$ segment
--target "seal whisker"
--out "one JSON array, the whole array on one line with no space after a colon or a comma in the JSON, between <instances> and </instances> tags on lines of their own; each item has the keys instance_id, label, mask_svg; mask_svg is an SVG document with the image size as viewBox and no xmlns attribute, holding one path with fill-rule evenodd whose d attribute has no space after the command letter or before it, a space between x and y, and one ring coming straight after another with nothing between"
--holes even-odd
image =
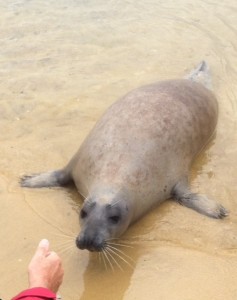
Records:
<instances>
[{"instance_id":1,"label":"seal whisker","mask_svg":"<svg viewBox=\"0 0 237 300\"><path fill-rule=\"evenodd\" d=\"M83 191L78 191L78 193L83 197L81 198L86 199L86 197L84 193L81 192Z\"/></svg>"},{"instance_id":2,"label":"seal whisker","mask_svg":"<svg viewBox=\"0 0 237 300\"><path fill-rule=\"evenodd\" d=\"M67 246L71 245L72 246L76 245L75 244L74 238L73 240L63 240L65 241L55 243L55 247L60 247Z\"/></svg>"},{"instance_id":3,"label":"seal whisker","mask_svg":"<svg viewBox=\"0 0 237 300\"><path fill-rule=\"evenodd\" d=\"M64 246L59 248L58 251L58 252L62 254L70 251L71 253L73 251L74 247L75 246L69 245L64 245Z\"/></svg>"},{"instance_id":4,"label":"seal whisker","mask_svg":"<svg viewBox=\"0 0 237 300\"><path fill-rule=\"evenodd\" d=\"M131 241L126 239L121 239L121 237L116 237L118 238L114 237L112 238L106 239L107 242L116 240L117 241L118 240L122 242L123 243L131 243Z\"/></svg>"},{"instance_id":5,"label":"seal whisker","mask_svg":"<svg viewBox=\"0 0 237 300\"><path fill-rule=\"evenodd\" d=\"M70 243L74 244L75 238L70 237L66 238L63 237L63 240L57 241L55 244L58 246L66 244L70 244Z\"/></svg>"},{"instance_id":6,"label":"seal whisker","mask_svg":"<svg viewBox=\"0 0 237 300\"><path fill-rule=\"evenodd\" d=\"M112 270L113 272L114 270L114 268L107 254L106 249L103 249L103 252L104 256L107 260Z\"/></svg>"},{"instance_id":7,"label":"seal whisker","mask_svg":"<svg viewBox=\"0 0 237 300\"><path fill-rule=\"evenodd\" d=\"M74 247L74 243L71 241L65 241L65 242L58 244L55 245L55 247L60 248L68 246Z\"/></svg>"},{"instance_id":8,"label":"seal whisker","mask_svg":"<svg viewBox=\"0 0 237 300\"><path fill-rule=\"evenodd\" d=\"M107 261L107 259L103 248L102 252L102 256L105 266L106 270L108 270Z\"/></svg>"},{"instance_id":9,"label":"seal whisker","mask_svg":"<svg viewBox=\"0 0 237 300\"><path fill-rule=\"evenodd\" d=\"M114 250L115 251L116 251L121 254L125 257L132 261L134 264L134 260L129 256L124 253L125 252L115 247L111 246L108 244L107 247Z\"/></svg>"},{"instance_id":10,"label":"seal whisker","mask_svg":"<svg viewBox=\"0 0 237 300\"><path fill-rule=\"evenodd\" d=\"M84 203L90 207L93 205L92 198L90 198L90 196L86 198L85 198L84 202L86 202Z\"/></svg>"},{"instance_id":11,"label":"seal whisker","mask_svg":"<svg viewBox=\"0 0 237 300\"><path fill-rule=\"evenodd\" d=\"M103 254L101 256L106 270L107 270L107 266L105 260L103 251L103 249L101 253Z\"/></svg>"},{"instance_id":12,"label":"seal whisker","mask_svg":"<svg viewBox=\"0 0 237 300\"><path fill-rule=\"evenodd\" d=\"M115 202L112 204L111 203L111 207L113 207L118 204L118 203L122 201L122 199L119 199L119 200Z\"/></svg>"},{"instance_id":13,"label":"seal whisker","mask_svg":"<svg viewBox=\"0 0 237 300\"><path fill-rule=\"evenodd\" d=\"M61 254L69 252L71 253L73 249L73 247L68 247L64 248L57 251Z\"/></svg>"},{"instance_id":14,"label":"seal whisker","mask_svg":"<svg viewBox=\"0 0 237 300\"><path fill-rule=\"evenodd\" d=\"M110 259L111 255L108 253L108 249L104 248L104 252L105 256L106 257L113 272L115 271Z\"/></svg>"},{"instance_id":15,"label":"seal whisker","mask_svg":"<svg viewBox=\"0 0 237 300\"><path fill-rule=\"evenodd\" d=\"M74 239L69 239L71 240L68 239L66 240L60 241L55 244L57 246L72 245L74 245Z\"/></svg>"},{"instance_id":16,"label":"seal whisker","mask_svg":"<svg viewBox=\"0 0 237 300\"><path fill-rule=\"evenodd\" d=\"M74 234L72 235L67 234L63 233L54 233L55 236L61 237L74 239Z\"/></svg>"},{"instance_id":17,"label":"seal whisker","mask_svg":"<svg viewBox=\"0 0 237 300\"><path fill-rule=\"evenodd\" d=\"M67 236L55 235L62 238L62 241L60 240L57 241L57 244L61 244L69 242L74 242L75 240L75 236Z\"/></svg>"},{"instance_id":18,"label":"seal whisker","mask_svg":"<svg viewBox=\"0 0 237 300\"><path fill-rule=\"evenodd\" d=\"M91 196L91 193L86 183L84 181L84 187L86 188L87 192L87 197L84 196L86 195L80 194L84 197L85 201L86 199L90 200Z\"/></svg>"},{"instance_id":19,"label":"seal whisker","mask_svg":"<svg viewBox=\"0 0 237 300\"><path fill-rule=\"evenodd\" d=\"M113 250L114 249L109 248L109 251L113 253L114 255L118 257L128 265L132 268L134 267L132 264L123 257L121 256L123 255L121 255ZM123 252L122 254L124 254Z\"/></svg>"},{"instance_id":20,"label":"seal whisker","mask_svg":"<svg viewBox=\"0 0 237 300\"><path fill-rule=\"evenodd\" d=\"M130 248L135 248L133 246L120 243L114 243L108 242L108 244L114 246L118 246Z\"/></svg>"},{"instance_id":21,"label":"seal whisker","mask_svg":"<svg viewBox=\"0 0 237 300\"><path fill-rule=\"evenodd\" d=\"M111 240L112 241L116 240L116 241L120 239L118 238L107 238L109 239L105 239L105 242L106 246L108 242L109 244Z\"/></svg>"},{"instance_id":22,"label":"seal whisker","mask_svg":"<svg viewBox=\"0 0 237 300\"><path fill-rule=\"evenodd\" d=\"M110 252L110 249L108 248L106 249L107 253L119 268L122 272L124 270L122 268L113 256Z\"/></svg>"}]
</instances>

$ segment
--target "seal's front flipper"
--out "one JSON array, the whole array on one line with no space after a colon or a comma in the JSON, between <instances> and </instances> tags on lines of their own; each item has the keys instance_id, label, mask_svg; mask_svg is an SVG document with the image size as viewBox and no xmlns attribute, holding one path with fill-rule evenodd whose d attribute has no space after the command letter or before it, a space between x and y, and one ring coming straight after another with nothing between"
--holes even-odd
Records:
<instances>
[{"instance_id":1,"label":"seal's front flipper","mask_svg":"<svg viewBox=\"0 0 237 300\"><path fill-rule=\"evenodd\" d=\"M31 175L26 175L22 177L21 176L20 183L23 188L24 187L35 188L48 187L61 186L65 185L71 181L72 180L70 175L66 170L62 169L63 170L58 170L49 172Z\"/></svg>"},{"instance_id":2,"label":"seal's front flipper","mask_svg":"<svg viewBox=\"0 0 237 300\"><path fill-rule=\"evenodd\" d=\"M176 184L172 191L172 195L177 202L200 213L208 216L214 218L221 219L227 216L228 214L227 210L221 205L215 201L206 197L205 195L201 195L194 193L191 192L189 188L187 183L181 182L177 184Z\"/></svg>"}]
</instances>

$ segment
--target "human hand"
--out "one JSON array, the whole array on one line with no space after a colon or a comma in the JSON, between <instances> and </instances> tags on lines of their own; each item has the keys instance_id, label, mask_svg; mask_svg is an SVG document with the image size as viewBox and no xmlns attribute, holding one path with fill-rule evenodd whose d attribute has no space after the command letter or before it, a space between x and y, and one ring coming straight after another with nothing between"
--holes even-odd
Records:
<instances>
[{"instance_id":1,"label":"human hand","mask_svg":"<svg viewBox=\"0 0 237 300\"><path fill-rule=\"evenodd\" d=\"M28 267L29 286L30 288L37 287L43 287L48 289L55 293L57 292L62 282L64 273L60 257L54 252L49 250L49 241L45 239L41 240L35 253Z\"/></svg>"}]
</instances>

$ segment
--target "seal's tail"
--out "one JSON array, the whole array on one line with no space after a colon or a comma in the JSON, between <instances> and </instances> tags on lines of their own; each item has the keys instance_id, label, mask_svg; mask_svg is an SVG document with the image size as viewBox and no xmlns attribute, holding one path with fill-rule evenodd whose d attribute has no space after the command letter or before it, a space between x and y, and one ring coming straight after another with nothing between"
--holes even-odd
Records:
<instances>
[{"instance_id":1,"label":"seal's tail","mask_svg":"<svg viewBox=\"0 0 237 300\"><path fill-rule=\"evenodd\" d=\"M212 84L211 80L210 71L209 67L206 61L202 61L197 67L188 74L185 78L195 82L201 83L202 84L207 88L211 90L212 90Z\"/></svg>"},{"instance_id":2,"label":"seal's tail","mask_svg":"<svg viewBox=\"0 0 237 300\"><path fill-rule=\"evenodd\" d=\"M20 183L23 188L24 187L35 188L48 187L61 186L65 185L71 181L72 180L70 174L63 169L62 170L58 170L39 174L30 175L26 175L22 177L21 176Z\"/></svg>"}]
</instances>

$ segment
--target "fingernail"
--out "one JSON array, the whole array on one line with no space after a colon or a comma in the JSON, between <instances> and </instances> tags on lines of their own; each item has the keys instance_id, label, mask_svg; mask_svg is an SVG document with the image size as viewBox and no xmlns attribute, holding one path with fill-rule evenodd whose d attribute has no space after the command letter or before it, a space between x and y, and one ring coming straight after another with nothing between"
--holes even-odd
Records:
<instances>
[{"instance_id":1,"label":"fingernail","mask_svg":"<svg viewBox=\"0 0 237 300\"><path fill-rule=\"evenodd\" d=\"M49 245L49 241L46 239L42 239L39 244L39 247L48 247Z\"/></svg>"}]
</instances>

